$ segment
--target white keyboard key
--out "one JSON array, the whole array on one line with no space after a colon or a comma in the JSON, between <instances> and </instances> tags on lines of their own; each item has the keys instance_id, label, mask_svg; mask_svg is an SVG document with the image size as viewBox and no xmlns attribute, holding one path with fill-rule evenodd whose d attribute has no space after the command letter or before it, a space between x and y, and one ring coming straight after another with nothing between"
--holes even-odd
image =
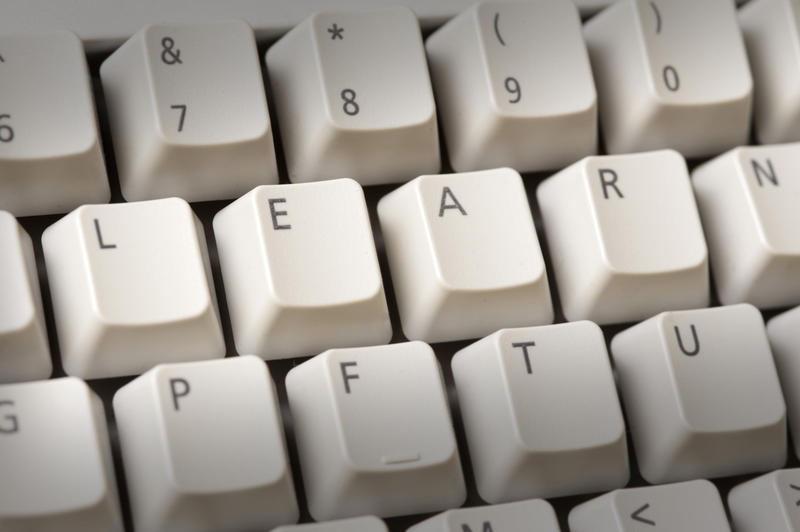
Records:
<instances>
[{"instance_id":1,"label":"white keyboard key","mask_svg":"<svg viewBox=\"0 0 800 532\"><path fill-rule=\"evenodd\" d=\"M727 498L734 527L737 532L800 532L800 469L783 469L766 474L734 487L729 493Z\"/></svg>"},{"instance_id":2,"label":"white keyboard key","mask_svg":"<svg viewBox=\"0 0 800 532\"><path fill-rule=\"evenodd\" d=\"M408 529L407 532L495 532L525 532L533 530L537 532L560 532L556 515L551 505L545 500L538 499L497 505L457 509L448 511L428 519Z\"/></svg>"},{"instance_id":3,"label":"white keyboard key","mask_svg":"<svg viewBox=\"0 0 800 532\"><path fill-rule=\"evenodd\" d=\"M426 47L451 164L459 172L507 166L526 172L565 166L597 151L597 98L587 51L583 39L579 14L573 3L560 0L541 0L535 3L483 2L462 13L428 38Z\"/></svg>"},{"instance_id":4,"label":"white keyboard key","mask_svg":"<svg viewBox=\"0 0 800 532\"><path fill-rule=\"evenodd\" d=\"M617 490L586 502L572 509L569 515L569 528L571 532L642 532L650 530L657 532L731 532L719 493L714 485L705 479L674 484Z\"/></svg>"},{"instance_id":5,"label":"white keyboard key","mask_svg":"<svg viewBox=\"0 0 800 532\"><path fill-rule=\"evenodd\" d=\"M52 373L52 364L45 326L36 263L31 239L10 213L0 210L0 305L0 383L19 381L45 379Z\"/></svg>"},{"instance_id":6,"label":"white keyboard key","mask_svg":"<svg viewBox=\"0 0 800 532\"><path fill-rule=\"evenodd\" d=\"M0 502L0 530L11 532L40 532L57 530L67 532L98 531L123 532L110 446L102 402L83 381L76 378L63 378L54 380L17 384L0 385Z\"/></svg>"},{"instance_id":7,"label":"white keyboard key","mask_svg":"<svg viewBox=\"0 0 800 532\"><path fill-rule=\"evenodd\" d=\"M556 325L501 330L457 352L452 361L453 375L478 490L483 500L493 503L537 497L552 497L600 491L623 487L629 480L628 457L624 422L602 332L593 322L583 321Z\"/></svg>"},{"instance_id":8,"label":"white keyboard key","mask_svg":"<svg viewBox=\"0 0 800 532\"><path fill-rule=\"evenodd\" d=\"M437 342L480 337L491 333L502 327L536 325L553 323L553 311L545 266L522 180L516 171L504 168L470 173L422 176L383 197L378 204L378 214L382 229L403 330L409 339Z\"/></svg>"},{"instance_id":9,"label":"white keyboard key","mask_svg":"<svg viewBox=\"0 0 800 532\"><path fill-rule=\"evenodd\" d=\"M146 202L82 206L43 231L42 241L52 296L62 362L67 373L87 379L143 373L158 363L188 361L224 357L225 350L202 226L185 201L173 198Z\"/></svg>"},{"instance_id":10,"label":"white keyboard key","mask_svg":"<svg viewBox=\"0 0 800 532\"><path fill-rule=\"evenodd\" d=\"M382 344L391 340L392 330L366 204L361 187L353 180L342 179L325 182L258 187L219 212L214 218L214 228L236 345L240 353L255 354L267 359L313 355L331 347L346 347Z\"/></svg>"},{"instance_id":11,"label":"white keyboard key","mask_svg":"<svg viewBox=\"0 0 800 532\"><path fill-rule=\"evenodd\" d=\"M590 54L599 96L600 121L606 148L610 154L672 148L691 158L716 154L747 142L749 137L752 93L752 81L743 40L738 24L735 3L731 0L621 0L585 24L584 33Z\"/></svg>"},{"instance_id":12,"label":"white keyboard key","mask_svg":"<svg viewBox=\"0 0 800 532\"><path fill-rule=\"evenodd\" d=\"M104 61L100 70L115 150L122 194L128 201L178 196L190 201L199 201L237 197L259 184L277 183L278 179L273 139L256 45L251 28L241 21L216 21L186 25L151 25L142 29Z\"/></svg>"},{"instance_id":13,"label":"white keyboard key","mask_svg":"<svg viewBox=\"0 0 800 532\"><path fill-rule=\"evenodd\" d=\"M405 7L366 10L316 13L297 26L269 49L265 57L280 123L282 140L289 178L296 183L337 178L352 178L365 185L405 181L416 175L439 172L440 157L435 106L419 25L413 13Z\"/></svg>"},{"instance_id":14,"label":"white keyboard key","mask_svg":"<svg viewBox=\"0 0 800 532\"><path fill-rule=\"evenodd\" d=\"M138 532L182 531L187 532L212 532L220 530L256 530L297 521L299 515L287 455L275 388L265 363L254 355L210 361L160 365L120 389L114 396L114 406L134 522Z\"/></svg>"},{"instance_id":15,"label":"white keyboard key","mask_svg":"<svg viewBox=\"0 0 800 532\"><path fill-rule=\"evenodd\" d=\"M19 35L0 35L0 132L0 208L19 216L40 215L66 212L84 203L103 203L110 199L110 191L100 141L90 79L82 44L74 34L64 31L50 33Z\"/></svg>"},{"instance_id":16,"label":"white keyboard key","mask_svg":"<svg viewBox=\"0 0 800 532\"><path fill-rule=\"evenodd\" d=\"M458 506L464 502L466 494L454 432L438 362L431 348L421 341L382 346L329 350L293 368L287 375L286 384L309 511L314 520L327 520L369 514L383 517L439 511Z\"/></svg>"},{"instance_id":17,"label":"white keyboard key","mask_svg":"<svg viewBox=\"0 0 800 532\"><path fill-rule=\"evenodd\" d=\"M719 299L724 304L747 302L762 308L800 304L800 212L800 177L796 174L800 162L800 143L793 144L737 148L695 169L692 174L692 180L708 242L711 267Z\"/></svg>"},{"instance_id":18,"label":"white keyboard key","mask_svg":"<svg viewBox=\"0 0 800 532\"><path fill-rule=\"evenodd\" d=\"M313 523L298 525L281 526L272 530L271 532L389 532L383 521L373 516L363 516L354 518L318 523Z\"/></svg>"},{"instance_id":19,"label":"white keyboard key","mask_svg":"<svg viewBox=\"0 0 800 532\"><path fill-rule=\"evenodd\" d=\"M709 301L708 261L706 245L685 162L675 151L664 150L640 154L588 157L541 183L537 193L564 314L571 321L586 319L602 324L639 320L664 310L707 306Z\"/></svg>"},{"instance_id":20,"label":"white keyboard key","mask_svg":"<svg viewBox=\"0 0 800 532\"><path fill-rule=\"evenodd\" d=\"M754 84L754 115L755 131L758 142L764 144L795 141L800 141L800 92L796 89L800 83L800 64L797 58L797 50L800 46L800 4L795 0L752 0L739 12L739 19L749 55Z\"/></svg>"},{"instance_id":21,"label":"white keyboard key","mask_svg":"<svg viewBox=\"0 0 800 532\"><path fill-rule=\"evenodd\" d=\"M786 440L785 405L760 313L753 306L743 304L716 308L662 313L616 335L610 344L641 474L649 483L660 483L704 477L715 477L764 471L781 467L786 461Z\"/></svg>"},{"instance_id":22,"label":"white keyboard key","mask_svg":"<svg viewBox=\"0 0 800 532\"><path fill-rule=\"evenodd\" d=\"M788 423L792 434L795 454L800 458L800 306L771 318L767 325L767 332L786 403Z\"/></svg>"}]
</instances>

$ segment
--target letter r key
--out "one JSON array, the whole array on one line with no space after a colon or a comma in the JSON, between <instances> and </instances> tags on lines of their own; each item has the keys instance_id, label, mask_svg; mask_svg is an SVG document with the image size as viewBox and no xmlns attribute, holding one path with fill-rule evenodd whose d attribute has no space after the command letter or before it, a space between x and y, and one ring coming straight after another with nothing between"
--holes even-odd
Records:
<instances>
[{"instance_id":1,"label":"letter r key","mask_svg":"<svg viewBox=\"0 0 800 532\"><path fill-rule=\"evenodd\" d=\"M640 320L664 310L708 306L709 296L707 249L685 162L679 153L669 150L639 154L587 157L542 182L537 192L564 314L570 322L585 319L601 324Z\"/></svg>"}]
</instances>

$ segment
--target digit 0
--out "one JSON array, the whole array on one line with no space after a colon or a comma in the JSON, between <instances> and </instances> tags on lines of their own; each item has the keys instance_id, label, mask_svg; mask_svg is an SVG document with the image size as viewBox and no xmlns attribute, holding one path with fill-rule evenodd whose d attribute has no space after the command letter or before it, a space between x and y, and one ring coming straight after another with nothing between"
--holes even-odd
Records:
<instances>
[{"instance_id":1,"label":"digit 0","mask_svg":"<svg viewBox=\"0 0 800 532\"><path fill-rule=\"evenodd\" d=\"M678 91L680 86L680 82L678 74L676 69L672 65L668 65L663 68L662 74L665 85L670 91L674 92Z\"/></svg>"},{"instance_id":2,"label":"digit 0","mask_svg":"<svg viewBox=\"0 0 800 532\"><path fill-rule=\"evenodd\" d=\"M350 116L354 116L358 114L360 110L359 104L355 101L356 97L356 92L352 89L347 88L341 91L340 95L343 101L343 110L346 114Z\"/></svg>"}]
</instances>

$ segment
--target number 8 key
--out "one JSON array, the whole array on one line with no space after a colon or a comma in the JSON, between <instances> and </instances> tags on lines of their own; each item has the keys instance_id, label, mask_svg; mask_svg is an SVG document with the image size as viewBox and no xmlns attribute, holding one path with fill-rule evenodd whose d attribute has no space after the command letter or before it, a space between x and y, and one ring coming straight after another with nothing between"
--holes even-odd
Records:
<instances>
[{"instance_id":1,"label":"number 8 key","mask_svg":"<svg viewBox=\"0 0 800 532\"><path fill-rule=\"evenodd\" d=\"M351 177L363 185L404 181L421 174L438 173L440 166L438 135L434 100L418 23L413 13L404 7L345 12L316 13L288 33L268 51L265 58L276 103L289 176L293 183Z\"/></svg>"}]
</instances>

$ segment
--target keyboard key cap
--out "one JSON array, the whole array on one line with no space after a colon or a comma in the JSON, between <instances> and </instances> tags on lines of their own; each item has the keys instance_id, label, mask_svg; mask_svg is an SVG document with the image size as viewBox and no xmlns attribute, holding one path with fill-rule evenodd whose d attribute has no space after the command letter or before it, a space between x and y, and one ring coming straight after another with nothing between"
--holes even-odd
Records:
<instances>
[{"instance_id":1,"label":"keyboard key cap","mask_svg":"<svg viewBox=\"0 0 800 532\"><path fill-rule=\"evenodd\" d=\"M281 526L272 530L272 532L389 532L383 521L373 516L364 516L355 518L319 523L313 523L298 525Z\"/></svg>"},{"instance_id":2,"label":"keyboard key cap","mask_svg":"<svg viewBox=\"0 0 800 532\"><path fill-rule=\"evenodd\" d=\"M771 318L767 325L767 332L786 403L789 426L792 433L795 454L800 457L800 306Z\"/></svg>"},{"instance_id":3,"label":"keyboard key cap","mask_svg":"<svg viewBox=\"0 0 800 532\"><path fill-rule=\"evenodd\" d=\"M724 304L747 302L762 308L800 304L800 225L800 180L796 170L800 162L800 143L793 144L737 148L695 169L691 176L708 242L711 265L719 299Z\"/></svg>"},{"instance_id":4,"label":"keyboard key cap","mask_svg":"<svg viewBox=\"0 0 800 532\"><path fill-rule=\"evenodd\" d=\"M37 269L31 239L10 213L0 210L0 292L2 299L0 306L0 383L42 379L48 378L52 371L52 365L44 321Z\"/></svg>"},{"instance_id":5,"label":"keyboard key cap","mask_svg":"<svg viewBox=\"0 0 800 532\"><path fill-rule=\"evenodd\" d=\"M716 477L764 471L781 467L786 461L785 405L760 313L750 305L744 304L717 308L662 313L616 335L610 344L641 474L650 483L661 483L703 477Z\"/></svg>"},{"instance_id":6,"label":"keyboard key cap","mask_svg":"<svg viewBox=\"0 0 800 532\"><path fill-rule=\"evenodd\" d=\"M532 530L539 532L560 532L556 515L551 505L546 500L536 499L504 504L451 510L428 519L408 529L408 532L491 532L495 531L514 532L524 532Z\"/></svg>"},{"instance_id":7,"label":"keyboard key cap","mask_svg":"<svg viewBox=\"0 0 800 532\"><path fill-rule=\"evenodd\" d=\"M753 0L740 10L739 19L749 55L754 84L754 112L755 132L759 143L765 144L795 141L800 141L800 94L796 89L800 83L800 64L797 59L797 50L800 46L800 6L795 0Z\"/></svg>"},{"instance_id":8,"label":"keyboard key cap","mask_svg":"<svg viewBox=\"0 0 800 532\"><path fill-rule=\"evenodd\" d=\"M369 514L383 517L439 511L458 506L464 502L466 494L457 447L439 365L431 348L421 341L382 346L329 350L293 368L287 375L286 384L309 511L314 520L327 520Z\"/></svg>"},{"instance_id":9,"label":"keyboard key cap","mask_svg":"<svg viewBox=\"0 0 800 532\"><path fill-rule=\"evenodd\" d=\"M556 325L501 330L457 352L452 361L453 373L478 491L484 500L494 503L537 497L553 497L606 490L625 486L629 478L628 458L624 422L602 332L593 322L584 321Z\"/></svg>"},{"instance_id":10,"label":"keyboard key cap","mask_svg":"<svg viewBox=\"0 0 800 532\"><path fill-rule=\"evenodd\" d=\"M588 157L542 182L537 192L564 314L571 321L586 319L602 324L640 320L664 310L708 306L709 294L707 249L685 162L677 152L666 150L640 154Z\"/></svg>"},{"instance_id":11,"label":"keyboard key cap","mask_svg":"<svg viewBox=\"0 0 800 532\"><path fill-rule=\"evenodd\" d=\"M597 149L597 99L587 51L583 40L579 13L572 3L559 0L547 0L534 3L482 2L459 15L427 39L426 46L451 164L457 171L471 171L508 165L523 173L565 166L584 156L594 154Z\"/></svg>"},{"instance_id":12,"label":"keyboard key cap","mask_svg":"<svg viewBox=\"0 0 800 532\"><path fill-rule=\"evenodd\" d=\"M752 81L743 40L738 24L735 3L729 0L622 0L589 21L584 28L599 96L600 123L608 153L623 153L668 148L676 149L689 158L713 155L747 142L749 137L752 90Z\"/></svg>"},{"instance_id":13,"label":"keyboard key cap","mask_svg":"<svg viewBox=\"0 0 800 532\"><path fill-rule=\"evenodd\" d=\"M766 474L734 487L728 494L728 504L736 532L797 532L800 528L800 469L783 469Z\"/></svg>"},{"instance_id":14,"label":"keyboard key cap","mask_svg":"<svg viewBox=\"0 0 800 532\"><path fill-rule=\"evenodd\" d=\"M45 230L42 241L52 296L60 350L65 371L69 374L87 379L143 373L158 363L188 361L224 357L225 351L202 226L185 200L173 198L146 202L82 206Z\"/></svg>"},{"instance_id":15,"label":"keyboard key cap","mask_svg":"<svg viewBox=\"0 0 800 532\"><path fill-rule=\"evenodd\" d=\"M275 388L265 363L256 356L244 356L212 361L160 365L120 389L114 397L114 407L136 531L144 532L179 530L187 532L212 532L220 530L256 530L297 521L299 515L287 455Z\"/></svg>"},{"instance_id":16,"label":"keyboard key cap","mask_svg":"<svg viewBox=\"0 0 800 532\"><path fill-rule=\"evenodd\" d=\"M569 515L569 527L571 532L638 532L649 530L660 532L685 532L692 531L715 532L731 532L719 493L714 485L705 479L674 484L617 490L594 499L573 508Z\"/></svg>"},{"instance_id":17,"label":"keyboard key cap","mask_svg":"<svg viewBox=\"0 0 800 532\"><path fill-rule=\"evenodd\" d=\"M278 179L273 139L256 45L251 28L241 21L216 21L186 25L152 25L142 29L104 61L100 69L116 156L122 194L128 201L178 196L191 202L237 197L259 184L277 183Z\"/></svg>"},{"instance_id":18,"label":"keyboard key cap","mask_svg":"<svg viewBox=\"0 0 800 532\"><path fill-rule=\"evenodd\" d=\"M405 7L316 13L288 33L267 51L265 58L275 99L289 178L296 183L337 178L352 178L365 185L405 181L416 175L439 172L440 160L435 105L419 25L413 13Z\"/></svg>"},{"instance_id":19,"label":"keyboard key cap","mask_svg":"<svg viewBox=\"0 0 800 532\"><path fill-rule=\"evenodd\" d=\"M110 190L98 132L97 121L88 70L82 44L74 34L64 31L21 35L0 35L0 92L2 99L0 106L0 208L19 216L41 215L66 212L84 203L104 203L110 199Z\"/></svg>"},{"instance_id":20,"label":"keyboard key cap","mask_svg":"<svg viewBox=\"0 0 800 532\"><path fill-rule=\"evenodd\" d=\"M505 168L471 173L422 176L383 197L377 205L404 334L410 339L437 342L479 337L489 334L504 326L523 326L553 323L553 312L545 266L522 180L516 171Z\"/></svg>"},{"instance_id":21,"label":"keyboard key cap","mask_svg":"<svg viewBox=\"0 0 800 532\"><path fill-rule=\"evenodd\" d=\"M326 182L258 187L219 212L214 218L214 229L237 349L241 353L255 354L267 359L312 355L331 347L347 347L388 343L392 330L366 204L362 189L354 180L342 179Z\"/></svg>"},{"instance_id":22,"label":"keyboard key cap","mask_svg":"<svg viewBox=\"0 0 800 532\"><path fill-rule=\"evenodd\" d=\"M107 429L101 400L78 378L63 378L54 380L0 386L0 515L0 531L98 531L123 532Z\"/></svg>"}]
</instances>

